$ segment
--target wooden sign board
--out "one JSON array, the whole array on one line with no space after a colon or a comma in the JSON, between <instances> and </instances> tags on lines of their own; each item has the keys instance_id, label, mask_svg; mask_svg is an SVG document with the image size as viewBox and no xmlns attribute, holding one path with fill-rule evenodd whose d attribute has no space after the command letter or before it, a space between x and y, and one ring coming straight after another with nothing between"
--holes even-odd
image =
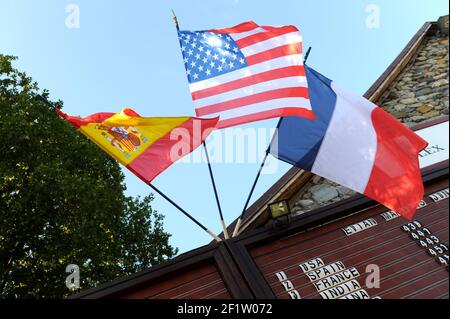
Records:
<instances>
[{"instance_id":1,"label":"wooden sign board","mask_svg":"<svg viewBox=\"0 0 450 319\"><path fill-rule=\"evenodd\" d=\"M304 231L286 237L273 243L253 248L250 253L273 292L279 298L294 298L277 279L275 273L282 272L285 279L289 280L289 288L302 298L323 299L363 299L380 298L384 299L409 298L448 298L449 294L448 250L449 232L449 201L448 180L426 188L426 195L419 206L414 221L408 221L396 213L380 206Z\"/></svg>"}]
</instances>

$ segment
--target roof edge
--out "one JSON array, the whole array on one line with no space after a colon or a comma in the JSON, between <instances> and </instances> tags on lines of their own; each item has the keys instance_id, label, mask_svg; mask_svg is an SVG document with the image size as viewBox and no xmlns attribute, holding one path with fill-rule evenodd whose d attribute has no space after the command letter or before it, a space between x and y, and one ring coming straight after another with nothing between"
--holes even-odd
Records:
<instances>
[{"instance_id":1,"label":"roof edge","mask_svg":"<svg viewBox=\"0 0 450 319\"><path fill-rule=\"evenodd\" d=\"M388 67L365 93L364 97L375 103L389 87L392 83L405 68L422 44L426 36L431 34L437 27L437 22L426 22L406 45L405 47Z\"/></svg>"}]
</instances>

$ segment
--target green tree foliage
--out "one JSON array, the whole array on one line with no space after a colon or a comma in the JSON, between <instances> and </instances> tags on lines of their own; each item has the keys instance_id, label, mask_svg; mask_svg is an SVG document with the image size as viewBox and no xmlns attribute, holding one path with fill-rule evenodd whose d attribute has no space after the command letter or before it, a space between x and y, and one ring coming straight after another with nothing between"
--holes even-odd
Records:
<instances>
[{"instance_id":1,"label":"green tree foliage","mask_svg":"<svg viewBox=\"0 0 450 319\"><path fill-rule=\"evenodd\" d=\"M163 216L151 209L152 197L132 198L124 195L124 177L117 162L111 158L64 121L58 118L50 107L40 100L38 86L24 73L18 71L12 67L13 57L0 55L0 135L2 139L0 146L0 298L20 298L65 297L70 293L65 284L65 267L70 264L77 264L80 269L81 289L85 289L137 271L170 258L178 252L167 243L170 235L163 230ZM42 95L47 98L49 93L43 91ZM63 106L59 100L57 107Z\"/></svg>"}]
</instances>

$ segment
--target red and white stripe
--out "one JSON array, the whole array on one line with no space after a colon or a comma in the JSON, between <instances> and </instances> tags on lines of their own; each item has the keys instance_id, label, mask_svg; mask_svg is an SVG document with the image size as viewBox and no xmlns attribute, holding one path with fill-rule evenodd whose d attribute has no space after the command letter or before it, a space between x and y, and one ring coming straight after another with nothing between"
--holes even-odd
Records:
<instances>
[{"instance_id":1,"label":"red and white stripe","mask_svg":"<svg viewBox=\"0 0 450 319\"><path fill-rule=\"evenodd\" d=\"M222 128L276 117L289 116L297 116L315 119L310 103L302 55L302 37L298 29L293 26L273 27L259 26L253 22L247 22L234 27L218 30L211 30L211 32L226 34L232 37L245 57L248 67L237 70L208 79L190 84L190 89L195 106L197 116L221 116L217 127Z\"/></svg>"}]
</instances>

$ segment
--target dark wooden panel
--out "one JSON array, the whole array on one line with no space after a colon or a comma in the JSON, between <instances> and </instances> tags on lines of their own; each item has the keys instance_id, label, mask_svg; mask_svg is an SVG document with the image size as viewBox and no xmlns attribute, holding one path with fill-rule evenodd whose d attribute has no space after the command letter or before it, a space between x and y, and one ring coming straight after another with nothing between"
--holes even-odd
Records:
<instances>
[{"instance_id":1,"label":"dark wooden panel","mask_svg":"<svg viewBox=\"0 0 450 319\"><path fill-rule=\"evenodd\" d=\"M445 278L445 279L433 285L428 286L417 290L412 293L404 295L401 299L433 299L431 298L438 299L442 297L440 296L446 296L447 299L448 297L449 289L448 282L448 278Z\"/></svg>"},{"instance_id":2,"label":"dark wooden panel","mask_svg":"<svg viewBox=\"0 0 450 319\"><path fill-rule=\"evenodd\" d=\"M90 289L71 297L74 298L114 298L143 299L147 298L154 299L209 299L254 298L245 281L240 274L223 243L215 243L181 255L168 262L153 267L147 270L114 281L99 287Z\"/></svg>"},{"instance_id":3,"label":"dark wooden panel","mask_svg":"<svg viewBox=\"0 0 450 319\"><path fill-rule=\"evenodd\" d=\"M289 249L290 245L294 245L298 240L297 235L302 234L302 240L304 240L317 237L319 233L310 231L303 231L300 233L296 233L280 239L270 245L263 245L252 248L252 255L256 258L268 251L273 251L279 249L281 253ZM334 221L321 226L320 235L331 231L352 224L348 220L353 217L349 216L344 219ZM360 211L355 213L356 218L362 220L369 217L363 217L366 216L370 216L377 213L383 213L387 209L379 205L364 213ZM430 186L427 189L427 194L430 194L442 189L448 187L448 180L443 180L443 181ZM432 203L431 199L425 196L424 200L428 203ZM430 207L426 206L420 210L423 211L429 211Z\"/></svg>"},{"instance_id":4,"label":"dark wooden panel","mask_svg":"<svg viewBox=\"0 0 450 319\"><path fill-rule=\"evenodd\" d=\"M380 265L381 275L383 280L389 279L388 274L400 272L408 267L412 263L419 263L423 261L429 261L431 258L427 255L425 251L418 249L417 244L412 241L394 248L388 246L384 248L387 251L383 253L383 247L377 249L368 253L349 258L344 258L332 260L332 262L338 260L343 262L346 267L356 267L360 273L361 285L367 276L364 273L366 264L375 264ZM298 263L293 271L284 271L297 290L302 292L302 296L307 297L316 293L316 291L309 280L298 268ZM270 284L276 294L285 292L276 278L273 274ZM444 230L436 234L443 240L448 240L448 233ZM380 292L374 289L373 293L378 294ZM329 259L322 258L325 262ZM442 267L443 272L445 272L444 268Z\"/></svg>"},{"instance_id":5,"label":"dark wooden panel","mask_svg":"<svg viewBox=\"0 0 450 319\"><path fill-rule=\"evenodd\" d=\"M190 269L186 269L160 281L154 282L149 286L129 293L123 296L123 298L136 298L141 299L145 298L158 299L192 299L215 298L216 295L222 298L230 298L230 297L220 276L216 268L213 264L208 264L196 266Z\"/></svg>"},{"instance_id":6,"label":"dark wooden panel","mask_svg":"<svg viewBox=\"0 0 450 319\"><path fill-rule=\"evenodd\" d=\"M395 221L391 221L392 226L385 230L381 231L375 227L364 232L364 237L358 239L353 241L351 246L345 244L346 238L341 238L338 240L332 240L333 236L340 235L341 229L331 232L330 236L326 235L309 241L299 251L297 246L290 247L286 255L282 255L283 251L277 251L272 254L267 254L256 259L261 265L260 269L264 271L273 272L282 267L286 271L297 270L299 264L304 261L312 259L321 251L326 251L320 256L324 259L334 261L344 256L344 260L350 259L354 255L358 256L366 251L371 255L377 255L382 253L385 248L390 248L394 249L403 245L416 247L416 245L404 232L400 230L400 226L406 222L400 218ZM435 217L433 213L423 215L420 221L427 225L430 229L435 231L433 219ZM444 207L447 204L443 203ZM436 212L441 212L441 209ZM357 261L352 259L353 262Z\"/></svg>"},{"instance_id":7,"label":"dark wooden panel","mask_svg":"<svg viewBox=\"0 0 450 319\"><path fill-rule=\"evenodd\" d=\"M448 270L427 253L411 236L400 227L408 221L400 217L387 221L380 214L387 211L384 207L376 206L327 224L287 236L271 243L252 247L250 253L263 276L277 298L291 298L275 274L281 270L303 298L322 298L317 289L303 271L299 268L299 264L320 257L326 265L341 261L347 269L355 267L359 274L355 279L370 296L379 296L386 299L397 298L443 298L448 297L449 286L448 282L449 276ZM428 195L448 187L448 180L428 186L424 200L428 204L416 213L415 219L419 221L444 243L448 245L449 237L449 203L447 199L435 203ZM342 228L352 225L372 217L378 225L347 237ZM369 275L366 271L366 266L373 263L379 267L381 280L379 288L367 287L366 282Z\"/></svg>"}]
</instances>

